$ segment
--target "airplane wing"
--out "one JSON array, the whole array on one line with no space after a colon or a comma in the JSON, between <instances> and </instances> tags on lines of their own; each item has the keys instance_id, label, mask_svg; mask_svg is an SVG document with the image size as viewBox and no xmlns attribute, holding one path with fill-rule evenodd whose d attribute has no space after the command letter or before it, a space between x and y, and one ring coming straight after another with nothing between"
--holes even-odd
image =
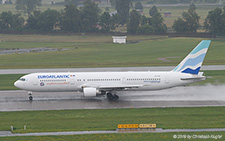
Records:
<instances>
[{"instance_id":1,"label":"airplane wing","mask_svg":"<svg viewBox=\"0 0 225 141\"><path fill-rule=\"evenodd\" d=\"M129 89L142 87L144 85L111 85L107 86L106 84L106 86L102 85L97 86L89 85L84 85L86 86L82 86L82 88L89 87L98 88L96 89L103 90L120 90Z\"/></svg>"},{"instance_id":2,"label":"airplane wing","mask_svg":"<svg viewBox=\"0 0 225 141\"><path fill-rule=\"evenodd\" d=\"M99 89L129 89L142 87L144 85L116 85L112 86L98 86Z\"/></svg>"}]
</instances>

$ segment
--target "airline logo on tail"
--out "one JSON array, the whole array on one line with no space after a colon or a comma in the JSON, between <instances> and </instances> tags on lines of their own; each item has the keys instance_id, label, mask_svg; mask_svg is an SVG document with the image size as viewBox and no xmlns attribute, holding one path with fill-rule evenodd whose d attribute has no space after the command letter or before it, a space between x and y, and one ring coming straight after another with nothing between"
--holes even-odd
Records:
<instances>
[{"instance_id":1,"label":"airline logo on tail","mask_svg":"<svg viewBox=\"0 0 225 141\"><path fill-rule=\"evenodd\" d=\"M204 40L200 42L191 52L173 71L176 72L187 73L194 74L198 74L204 59L206 54L211 41L212 40Z\"/></svg>"}]
</instances>

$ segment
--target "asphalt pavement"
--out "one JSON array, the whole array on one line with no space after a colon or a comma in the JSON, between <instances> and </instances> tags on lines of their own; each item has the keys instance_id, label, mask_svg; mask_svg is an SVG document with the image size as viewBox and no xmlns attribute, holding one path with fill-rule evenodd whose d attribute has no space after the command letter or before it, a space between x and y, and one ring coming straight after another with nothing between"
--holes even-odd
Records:
<instances>
[{"instance_id":1,"label":"asphalt pavement","mask_svg":"<svg viewBox=\"0 0 225 141\"><path fill-rule=\"evenodd\" d=\"M32 133L12 133L9 131L0 131L0 137L21 136L54 136L71 135L76 135L93 134L107 134L124 133L168 133L173 132L171 133L186 132L224 132L225 130L225 128L218 128L200 129L165 129L157 128L155 129L150 129L146 130L142 129L130 130L120 130L102 131L74 131L56 132L50 132ZM222 135L218 135L208 138L209 139L222 139L223 136ZM187 137L187 139L193 139L197 136L189 135L191 137ZM173 137L175 139L179 137L178 135L174 134ZM205 137L208 137L206 134ZM183 137L182 139L184 139Z\"/></svg>"},{"instance_id":2,"label":"asphalt pavement","mask_svg":"<svg viewBox=\"0 0 225 141\"><path fill-rule=\"evenodd\" d=\"M138 91L134 92L130 91L126 91L118 92L119 100L114 102L108 101L106 97L83 97L83 93L73 92L33 92L34 99L32 102L28 100L28 93L22 90L12 91L0 91L0 111L22 111L45 110L50 110L73 109L102 109L125 108L139 108L162 107L194 107L217 106L225 106L225 85L214 86L209 84L204 86L197 86L177 87L169 89L162 90L156 91Z\"/></svg>"},{"instance_id":3,"label":"asphalt pavement","mask_svg":"<svg viewBox=\"0 0 225 141\"><path fill-rule=\"evenodd\" d=\"M0 69L0 74L26 74L30 73L45 72L107 72L124 71L169 71L175 68L175 66L156 66L154 67L121 67L103 68L60 68L50 69L52 68L46 69ZM208 65L206 66L202 66L201 70L203 71L206 70L225 70L225 65Z\"/></svg>"}]
</instances>

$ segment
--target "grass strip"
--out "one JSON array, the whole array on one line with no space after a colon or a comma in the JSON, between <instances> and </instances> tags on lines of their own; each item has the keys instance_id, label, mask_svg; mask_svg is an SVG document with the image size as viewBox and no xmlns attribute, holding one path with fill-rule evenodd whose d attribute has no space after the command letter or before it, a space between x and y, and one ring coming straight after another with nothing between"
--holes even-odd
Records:
<instances>
[{"instance_id":1,"label":"grass strip","mask_svg":"<svg viewBox=\"0 0 225 141\"><path fill-rule=\"evenodd\" d=\"M0 43L0 49L35 48L41 48L46 47L59 49L58 51L44 52L32 52L21 54L10 54L0 55L0 69L46 68L61 68L106 67L119 67L152 66L166 66L177 65L203 38L166 38L163 36L159 37L155 37L147 36L145 38L142 36L133 36L129 37L131 43L125 44L115 44L111 43L112 38L109 36L102 38L102 36L98 37L92 36L84 36L84 38L81 36L75 36L73 40L79 40L79 42L71 42L71 36L65 37L65 42L53 42L61 37L56 36L46 36L46 41L39 39L40 40L35 39L38 37L34 36L30 36L30 40L34 42L29 42L22 37L18 39L19 41L10 41L11 39L7 39L8 41ZM224 64L225 60L224 55L225 50L224 46L225 42L224 40L219 40L213 39L203 65L220 65ZM67 50L60 50L65 49Z\"/></svg>"},{"instance_id":2,"label":"grass strip","mask_svg":"<svg viewBox=\"0 0 225 141\"><path fill-rule=\"evenodd\" d=\"M110 109L80 110L64 110L42 111L28 111L6 112L0 112L0 130L10 130L10 126L13 125L15 133L36 132L42 132L65 131L82 131L105 130L114 130L117 128L117 124L134 124L153 123L157 124L157 128L170 129L185 129L208 128L225 128L225 107L196 107L192 108L159 108L127 109ZM24 125L26 124L27 130L23 130Z\"/></svg>"},{"instance_id":3,"label":"grass strip","mask_svg":"<svg viewBox=\"0 0 225 141\"><path fill-rule=\"evenodd\" d=\"M188 139L203 140L201 139L216 140L224 140L225 136L225 132L183 132L185 133L180 132L178 133L131 133L111 134L103 134L85 135L57 136L41 136L21 137L4 137L0 138L2 140L11 141L20 140L24 140L41 141L39 140L50 141L57 140L64 141L77 140L81 141L85 140L92 140L90 141L97 140L106 140L110 141L121 140L144 141L155 140L160 140L173 141L177 139L181 140Z\"/></svg>"}]
</instances>

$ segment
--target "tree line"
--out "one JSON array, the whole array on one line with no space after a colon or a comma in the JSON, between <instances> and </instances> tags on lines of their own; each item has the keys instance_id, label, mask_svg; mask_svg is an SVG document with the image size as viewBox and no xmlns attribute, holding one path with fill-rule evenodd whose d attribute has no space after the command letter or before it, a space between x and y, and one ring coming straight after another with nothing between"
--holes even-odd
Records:
<instances>
[{"instance_id":1,"label":"tree line","mask_svg":"<svg viewBox=\"0 0 225 141\"><path fill-rule=\"evenodd\" d=\"M179 17L179 18L174 21L173 28L177 33L196 33L200 25L199 22L200 17L198 15L195 10L196 10L196 6L192 3L189 8L187 12L183 12L182 14L182 18ZM203 28L204 28L206 32L211 33L217 35L225 35L225 5L223 9L219 8L217 8L208 12L208 14L204 22Z\"/></svg>"},{"instance_id":2,"label":"tree line","mask_svg":"<svg viewBox=\"0 0 225 141\"><path fill-rule=\"evenodd\" d=\"M10 11L6 12L2 12L0 15L0 32L15 32L19 31L30 32L66 32L76 33L83 32L113 32L116 27L121 26L127 27L127 33L134 34L160 34L167 33L167 27L161 14L158 10L156 5L149 9L149 17L142 15L138 10L142 9L143 11L143 6L139 0L132 9L132 0L110 0L115 4L114 6L118 13L110 14L108 11L102 12L98 5L90 0L85 0L82 7L78 8L75 4L69 2L76 2L72 0L64 0L69 3L66 4L64 9L60 12L56 11L57 10L48 9L42 12L36 10L36 6L41 6L41 0L16 0L16 9L24 13L27 13L28 17L25 19L19 14L14 14ZM183 12L181 17L175 20L172 27L176 33L196 33L200 25L199 20L200 18L196 12L196 6L192 3L189 8L187 12ZM204 23L204 27L207 32L219 35L225 35L225 6L223 9L219 8L209 11L208 15Z\"/></svg>"},{"instance_id":3,"label":"tree line","mask_svg":"<svg viewBox=\"0 0 225 141\"><path fill-rule=\"evenodd\" d=\"M148 3L149 4L183 4L198 3L218 3L221 1L219 0L149 0Z\"/></svg>"},{"instance_id":4,"label":"tree line","mask_svg":"<svg viewBox=\"0 0 225 141\"><path fill-rule=\"evenodd\" d=\"M48 9L44 11L39 11L35 10L37 6L41 6L41 0L16 0L16 9L24 13L28 14L28 18L26 20L19 14L14 14L10 11L6 12L2 12L0 15L0 31L28 31L49 32L53 31L76 32L95 32L103 30L109 32L112 22L112 17L107 13L100 14L101 11L95 3L90 0L84 0L83 7L79 8L73 4L69 4L65 6L64 10L60 12L56 10ZM102 25L102 28L96 26L98 25Z\"/></svg>"},{"instance_id":5,"label":"tree line","mask_svg":"<svg viewBox=\"0 0 225 141\"><path fill-rule=\"evenodd\" d=\"M166 32L166 26L163 22L163 19L160 13L158 12L156 7L152 8L156 10L154 14L153 13L149 19L142 15L135 10L130 12L131 4L131 0L115 0L115 6L117 13L109 15L111 14L106 11L102 13L98 5L90 0L85 0L82 7L78 8L73 2L76 2L72 0L65 0L66 4L64 10L60 12L50 9L42 12L40 11L35 11L36 7L41 5L41 0L17 0L15 8L22 13L26 13L29 17L25 20L20 14L14 14L10 11L6 12L2 12L0 15L0 31L4 32L11 31L15 31L50 32L54 31L71 32L75 33L80 32L109 32L113 31L116 27L121 26L127 27L127 31L130 33L151 33Z\"/></svg>"}]
</instances>

